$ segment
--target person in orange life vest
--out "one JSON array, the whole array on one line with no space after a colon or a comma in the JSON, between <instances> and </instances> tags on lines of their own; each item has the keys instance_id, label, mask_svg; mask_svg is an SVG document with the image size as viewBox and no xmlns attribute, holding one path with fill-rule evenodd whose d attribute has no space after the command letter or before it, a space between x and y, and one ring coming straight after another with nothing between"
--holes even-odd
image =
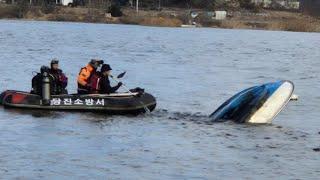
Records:
<instances>
[{"instance_id":1,"label":"person in orange life vest","mask_svg":"<svg viewBox=\"0 0 320 180\"><path fill-rule=\"evenodd\" d=\"M92 59L88 64L86 67L81 68L81 69L78 76L77 80L78 86L78 94L86 94L90 93L91 88L90 79L92 75L96 73L97 68L102 64L103 64L103 60Z\"/></svg>"},{"instance_id":2,"label":"person in orange life vest","mask_svg":"<svg viewBox=\"0 0 320 180\"><path fill-rule=\"evenodd\" d=\"M122 82L119 82L118 85L117 85L113 87L110 85L110 82L108 77L111 75L111 71L112 69L109 64L103 64L101 68L101 75L102 75L99 82L99 93L102 94L107 94L114 93L122 86Z\"/></svg>"}]
</instances>

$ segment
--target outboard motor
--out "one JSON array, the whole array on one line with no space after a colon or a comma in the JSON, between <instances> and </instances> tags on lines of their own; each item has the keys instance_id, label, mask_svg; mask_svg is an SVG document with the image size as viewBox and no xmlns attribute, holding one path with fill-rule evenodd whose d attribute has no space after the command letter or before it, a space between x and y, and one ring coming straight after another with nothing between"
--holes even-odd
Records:
<instances>
[{"instance_id":1,"label":"outboard motor","mask_svg":"<svg viewBox=\"0 0 320 180\"><path fill-rule=\"evenodd\" d=\"M50 98L51 94L50 87L50 82L49 75L47 71L46 67L42 67L41 69L42 77L42 104L45 105L50 105Z\"/></svg>"}]
</instances>

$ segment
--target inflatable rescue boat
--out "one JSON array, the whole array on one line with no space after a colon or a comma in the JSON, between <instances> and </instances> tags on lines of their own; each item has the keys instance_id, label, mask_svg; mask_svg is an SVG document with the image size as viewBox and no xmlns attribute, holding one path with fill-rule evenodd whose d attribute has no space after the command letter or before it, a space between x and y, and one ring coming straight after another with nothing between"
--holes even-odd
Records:
<instances>
[{"instance_id":1,"label":"inflatable rescue boat","mask_svg":"<svg viewBox=\"0 0 320 180\"><path fill-rule=\"evenodd\" d=\"M136 114L143 113L149 111L153 111L156 106L156 99L150 94L144 92L142 93L133 92L125 93L103 94L94 94L80 95L76 94L62 95L52 95L45 99L39 95L33 94L26 92L12 90L8 90L3 92L0 96L0 103L5 107L25 109L36 109L49 110L72 111L86 111L101 112L109 114Z\"/></svg>"}]
</instances>

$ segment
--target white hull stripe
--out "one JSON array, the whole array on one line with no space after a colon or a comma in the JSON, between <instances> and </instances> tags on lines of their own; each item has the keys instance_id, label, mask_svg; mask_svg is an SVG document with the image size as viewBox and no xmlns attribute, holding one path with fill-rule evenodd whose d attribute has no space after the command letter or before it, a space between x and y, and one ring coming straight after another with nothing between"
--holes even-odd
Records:
<instances>
[{"instance_id":1,"label":"white hull stripe","mask_svg":"<svg viewBox=\"0 0 320 180\"><path fill-rule=\"evenodd\" d=\"M266 101L262 106L262 107L257 110L251 117L248 122L251 123L271 123L274 118L283 108L289 101L294 89L294 85L290 82L286 81L266 100Z\"/></svg>"}]
</instances>

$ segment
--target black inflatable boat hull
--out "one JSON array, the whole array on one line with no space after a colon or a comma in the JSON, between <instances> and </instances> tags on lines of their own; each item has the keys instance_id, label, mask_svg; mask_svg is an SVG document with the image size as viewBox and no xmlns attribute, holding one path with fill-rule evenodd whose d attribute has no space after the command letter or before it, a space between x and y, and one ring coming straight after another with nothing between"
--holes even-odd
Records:
<instances>
[{"instance_id":1,"label":"black inflatable boat hull","mask_svg":"<svg viewBox=\"0 0 320 180\"><path fill-rule=\"evenodd\" d=\"M25 92L8 90L4 92L0 96L0 104L6 107L26 109L58 110L61 111L81 111L103 112L109 114L137 114L146 112L147 108L151 111L155 110L156 104L156 99L151 95L147 93L144 93L140 95L128 93L123 93L107 95L96 94L84 95L71 94L71 95L52 95L49 104L43 104L41 97L37 95L32 94Z\"/></svg>"}]
</instances>

